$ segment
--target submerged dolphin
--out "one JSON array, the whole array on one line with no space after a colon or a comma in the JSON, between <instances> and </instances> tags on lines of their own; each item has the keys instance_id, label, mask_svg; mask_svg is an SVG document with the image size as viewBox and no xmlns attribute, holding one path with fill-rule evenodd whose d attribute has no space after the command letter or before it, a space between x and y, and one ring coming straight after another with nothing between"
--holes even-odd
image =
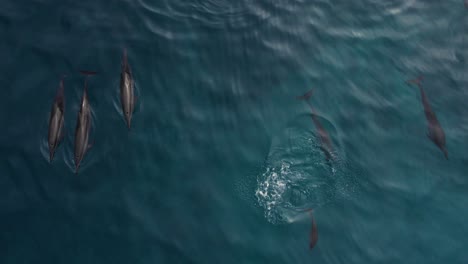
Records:
<instances>
[{"instance_id":1,"label":"submerged dolphin","mask_svg":"<svg viewBox=\"0 0 468 264\"><path fill-rule=\"evenodd\" d=\"M421 98L424 109L425 114L428 124L428 130L427 135L430 140L443 152L446 159L448 159L448 153L446 147L446 143L445 134L435 114L432 110L430 106L429 101L421 85L421 82L424 76L419 76L418 78L407 81L407 84L412 83L418 86L421 94Z\"/></svg>"},{"instance_id":2,"label":"submerged dolphin","mask_svg":"<svg viewBox=\"0 0 468 264\"><path fill-rule=\"evenodd\" d=\"M64 111L65 102L64 93L64 80L65 74L61 80L52 108L50 115L49 121L48 140L49 149L50 157L50 162L54 161L53 160L56 149L61 142L63 138Z\"/></svg>"},{"instance_id":3,"label":"submerged dolphin","mask_svg":"<svg viewBox=\"0 0 468 264\"><path fill-rule=\"evenodd\" d=\"M301 96L297 97L297 99L306 101L310 108L312 113L311 114L312 119L319 133L319 135L321 143L321 148L324 153L326 157L326 160L329 161L334 160L335 158L333 154L333 148L331 139L329 135L325 129L320 122L314 109L311 104L308 100L312 95L312 90L308 92Z\"/></svg>"},{"instance_id":4,"label":"submerged dolphin","mask_svg":"<svg viewBox=\"0 0 468 264\"><path fill-rule=\"evenodd\" d=\"M309 210L312 220L312 226L310 234L310 238L309 247L311 249L313 249L317 243L318 239L318 233L316 223L312 213L312 210Z\"/></svg>"},{"instance_id":5,"label":"submerged dolphin","mask_svg":"<svg viewBox=\"0 0 468 264\"><path fill-rule=\"evenodd\" d=\"M80 110L78 114L77 123L75 131L75 148L74 152L75 168L75 173L77 173L81 162L88 149L90 148L89 141L89 133L91 126L91 106L90 106L87 94L87 80L88 76L97 74L96 72L86 71L79 71L83 74L86 75L84 91L80 106Z\"/></svg>"},{"instance_id":6,"label":"submerged dolphin","mask_svg":"<svg viewBox=\"0 0 468 264\"><path fill-rule=\"evenodd\" d=\"M131 69L128 62L127 53L126 49L124 49L122 62L122 66L120 80L120 93L122 109L127 125L128 129L130 129L132 116L134 109L135 102L134 91L134 83L132 74Z\"/></svg>"}]
</instances>

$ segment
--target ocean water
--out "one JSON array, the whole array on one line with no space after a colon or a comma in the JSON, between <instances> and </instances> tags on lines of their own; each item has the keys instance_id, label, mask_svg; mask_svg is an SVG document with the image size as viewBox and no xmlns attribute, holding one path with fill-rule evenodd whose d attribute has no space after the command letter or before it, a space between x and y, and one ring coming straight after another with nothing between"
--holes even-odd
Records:
<instances>
[{"instance_id":1,"label":"ocean water","mask_svg":"<svg viewBox=\"0 0 468 264\"><path fill-rule=\"evenodd\" d=\"M37 263L389 263L466 263L468 238L468 153L468 82L466 62L468 57L468 13L461 0L275 0L201 0L69 1L3 1L0 11L0 81L2 88L0 122L0 264ZM78 70L88 70L100 72L89 78L89 97L93 111L92 147L85 157L78 174L74 173L73 152L74 132L84 81ZM48 160L47 133L50 110L62 73L69 75L65 80L65 137L51 165ZM131 130L127 129L120 110L119 87L120 66L123 48L127 48L138 97ZM426 136L427 125L418 89L404 82L421 74L425 76L422 86L446 134L449 161ZM311 104L332 140L336 161L326 161L307 104L294 98L312 89ZM311 221L308 209L312 207L320 238L314 250L308 248Z\"/></svg>"}]
</instances>

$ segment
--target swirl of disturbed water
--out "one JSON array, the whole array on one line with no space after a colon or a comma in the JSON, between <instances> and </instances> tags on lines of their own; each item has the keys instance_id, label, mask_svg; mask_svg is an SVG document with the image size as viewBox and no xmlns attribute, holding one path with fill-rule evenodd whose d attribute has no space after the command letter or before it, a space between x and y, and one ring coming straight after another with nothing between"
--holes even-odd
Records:
<instances>
[{"instance_id":1,"label":"swirl of disturbed water","mask_svg":"<svg viewBox=\"0 0 468 264\"><path fill-rule=\"evenodd\" d=\"M325 156L320 148L320 140L310 120L310 116L306 115L298 118L292 122L278 135L273 139L263 173L257 177L257 188L255 192L258 202L264 209L267 220L272 223L287 223L294 222L307 215L303 212L309 208L317 209L341 197L345 197L354 191L352 175L348 173L344 160L344 152L335 143L335 152L336 160L330 163L325 160ZM336 133L331 133L332 138Z\"/></svg>"}]
</instances>

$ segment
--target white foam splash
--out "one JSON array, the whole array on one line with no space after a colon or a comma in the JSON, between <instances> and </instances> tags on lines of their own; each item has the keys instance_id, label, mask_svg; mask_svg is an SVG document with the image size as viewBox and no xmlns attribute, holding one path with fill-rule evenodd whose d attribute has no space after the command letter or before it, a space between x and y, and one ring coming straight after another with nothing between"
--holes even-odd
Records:
<instances>
[{"instance_id":1,"label":"white foam splash","mask_svg":"<svg viewBox=\"0 0 468 264\"><path fill-rule=\"evenodd\" d=\"M256 196L261 205L265 207L266 213L267 218L272 219L270 218L274 217L275 207L283 203L283 195L286 189L287 182L284 175L288 173L289 164L283 163L278 173L275 168L267 168L266 172L263 175L264 181L258 183L258 187L256 191Z\"/></svg>"}]
</instances>

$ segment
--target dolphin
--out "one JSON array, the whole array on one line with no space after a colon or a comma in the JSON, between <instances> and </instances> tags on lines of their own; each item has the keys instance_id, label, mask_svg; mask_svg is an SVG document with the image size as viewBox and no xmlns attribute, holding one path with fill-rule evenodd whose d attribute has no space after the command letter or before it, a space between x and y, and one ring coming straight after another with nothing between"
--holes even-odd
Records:
<instances>
[{"instance_id":1,"label":"dolphin","mask_svg":"<svg viewBox=\"0 0 468 264\"><path fill-rule=\"evenodd\" d=\"M52 107L49 120L48 141L50 157L49 161L52 162L54 157L55 152L58 146L61 142L63 138L64 110L65 105L64 90L64 79L65 75L63 75L61 79L60 84L55 97Z\"/></svg>"},{"instance_id":2,"label":"dolphin","mask_svg":"<svg viewBox=\"0 0 468 264\"><path fill-rule=\"evenodd\" d=\"M313 212L311 208L310 210L308 210L311 216L312 222L312 227L310 233L309 249L313 249L317 243L318 239L318 235L317 226L314 218L312 212Z\"/></svg>"},{"instance_id":3,"label":"dolphin","mask_svg":"<svg viewBox=\"0 0 468 264\"><path fill-rule=\"evenodd\" d=\"M421 85L422 79L423 81L423 76L419 76L418 78L412 79L407 81L408 84L414 84L419 87L422 103L424 108L424 112L428 123L428 130L427 135L430 140L442 151L446 159L448 159L448 152L446 148L446 142L445 135L444 131L439 122L429 103L429 101L426 95L424 90Z\"/></svg>"},{"instance_id":4,"label":"dolphin","mask_svg":"<svg viewBox=\"0 0 468 264\"><path fill-rule=\"evenodd\" d=\"M76 127L75 132L75 147L74 151L75 169L75 173L77 173L81 162L88 149L90 148L89 141L89 133L91 126L91 107L89 103L88 97L87 86L87 80L88 76L95 75L97 72L85 71L79 71L86 76L83 96L82 98L78 115Z\"/></svg>"},{"instance_id":5,"label":"dolphin","mask_svg":"<svg viewBox=\"0 0 468 264\"><path fill-rule=\"evenodd\" d=\"M131 121L135 103L134 90L134 82L130 66L128 62L127 54L127 50L125 48L123 52L122 66L120 80L120 93L122 110L127 124L129 130L131 126Z\"/></svg>"},{"instance_id":6,"label":"dolphin","mask_svg":"<svg viewBox=\"0 0 468 264\"><path fill-rule=\"evenodd\" d=\"M317 130L318 130L321 143L321 148L325 155L327 162L334 160L335 160L335 156L333 154L333 148L331 139L329 135L325 129L320 122L314 109L311 104L308 100L312 96L313 92L311 89L310 91L301 96L298 96L297 99L306 101L309 106L311 110L311 116L315 126L316 126Z\"/></svg>"}]
</instances>

